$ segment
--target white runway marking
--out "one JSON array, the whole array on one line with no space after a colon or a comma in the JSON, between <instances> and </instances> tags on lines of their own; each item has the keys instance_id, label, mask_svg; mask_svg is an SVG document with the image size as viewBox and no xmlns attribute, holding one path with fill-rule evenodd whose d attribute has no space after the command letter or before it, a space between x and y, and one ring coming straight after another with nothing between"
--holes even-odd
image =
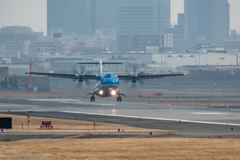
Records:
<instances>
[{"instance_id":1,"label":"white runway marking","mask_svg":"<svg viewBox=\"0 0 240 160\"><path fill-rule=\"evenodd\" d=\"M88 102L80 100L74 99L28 99L26 100L33 101L40 101L44 102L42 101L48 102L46 101L53 102L66 103L66 102L68 103L81 104L85 103L83 104L89 104L99 106L114 106L117 104L110 104L94 103Z\"/></svg>"},{"instance_id":2,"label":"white runway marking","mask_svg":"<svg viewBox=\"0 0 240 160\"><path fill-rule=\"evenodd\" d=\"M136 116L122 115L105 114L97 113L80 112L73 111L61 111L67 113L72 113L77 114L75 113L83 114L96 115L100 115L105 116L105 115L109 116L122 117L131 118L135 118L140 119L140 117L142 118L141 119L159 120L171 121L175 121L179 122L180 120L180 119L173 119L161 118L147 117ZM181 122L197 123L204 124L209 124L224 125L228 125L226 124L230 125L235 126L240 126L240 124L228 123L211 122L203 121L198 121L184 120L182 119L181 118Z\"/></svg>"},{"instance_id":3,"label":"white runway marking","mask_svg":"<svg viewBox=\"0 0 240 160\"><path fill-rule=\"evenodd\" d=\"M101 104L91 103L94 105L107 106L115 106L115 104Z\"/></svg>"},{"instance_id":4,"label":"white runway marking","mask_svg":"<svg viewBox=\"0 0 240 160\"><path fill-rule=\"evenodd\" d=\"M221 113L207 112L189 112L192 114L206 115L219 115L230 114L228 113Z\"/></svg>"},{"instance_id":5,"label":"white runway marking","mask_svg":"<svg viewBox=\"0 0 240 160\"><path fill-rule=\"evenodd\" d=\"M50 101L57 102L55 101L60 102L77 102L86 103L81 100L71 99L28 99L26 100L35 101Z\"/></svg>"}]
</instances>

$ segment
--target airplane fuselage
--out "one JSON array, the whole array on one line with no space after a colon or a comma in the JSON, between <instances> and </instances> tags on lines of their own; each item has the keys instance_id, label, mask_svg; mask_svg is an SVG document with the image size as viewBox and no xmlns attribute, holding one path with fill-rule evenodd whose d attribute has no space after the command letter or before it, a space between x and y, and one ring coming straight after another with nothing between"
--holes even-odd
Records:
<instances>
[{"instance_id":1,"label":"airplane fuselage","mask_svg":"<svg viewBox=\"0 0 240 160\"><path fill-rule=\"evenodd\" d=\"M113 73L109 73L101 77L96 85L94 90L94 94L101 97L108 97L117 96L119 92L118 88L119 86L119 81L118 77L114 74Z\"/></svg>"}]
</instances>

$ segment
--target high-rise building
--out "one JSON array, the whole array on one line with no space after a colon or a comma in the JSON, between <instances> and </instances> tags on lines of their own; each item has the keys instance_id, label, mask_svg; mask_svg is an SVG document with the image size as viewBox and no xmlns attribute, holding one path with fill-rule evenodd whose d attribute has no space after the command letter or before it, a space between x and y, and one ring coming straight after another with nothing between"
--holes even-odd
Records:
<instances>
[{"instance_id":1,"label":"high-rise building","mask_svg":"<svg viewBox=\"0 0 240 160\"><path fill-rule=\"evenodd\" d=\"M169 28L165 29L165 33L172 33L173 35L173 39L184 39L184 14L178 14L178 25L175 25L174 28Z\"/></svg>"},{"instance_id":2,"label":"high-rise building","mask_svg":"<svg viewBox=\"0 0 240 160\"><path fill-rule=\"evenodd\" d=\"M47 21L48 35L50 35L50 30L63 29L63 34L74 33L77 35L91 35L95 34L95 29L116 29L117 33L124 34L128 33L133 34L160 34L164 33L164 29L170 27L170 0L69 0L71 1L63 0L47 0Z\"/></svg>"},{"instance_id":3,"label":"high-rise building","mask_svg":"<svg viewBox=\"0 0 240 160\"><path fill-rule=\"evenodd\" d=\"M170 26L170 0L122 0L120 1L119 2L119 25L118 32L121 34L131 33L138 34L160 34L164 33L165 28L169 28Z\"/></svg>"},{"instance_id":4,"label":"high-rise building","mask_svg":"<svg viewBox=\"0 0 240 160\"><path fill-rule=\"evenodd\" d=\"M229 5L228 0L185 0L184 3L184 38L187 39L196 39L199 37L205 37L205 39L220 40L227 39L229 35L230 27L230 20Z\"/></svg>"},{"instance_id":5,"label":"high-rise building","mask_svg":"<svg viewBox=\"0 0 240 160\"><path fill-rule=\"evenodd\" d=\"M65 34L70 33L75 33L79 35L91 35L95 34L95 7L96 1L94 0L69 0L71 1L65 0L48 0L47 3L47 25L48 35L50 34L50 30L55 29L63 29L63 33Z\"/></svg>"},{"instance_id":6,"label":"high-rise building","mask_svg":"<svg viewBox=\"0 0 240 160\"><path fill-rule=\"evenodd\" d=\"M117 29L118 27L118 18L119 12L118 14L119 6L119 0L96 0L96 29Z\"/></svg>"}]
</instances>

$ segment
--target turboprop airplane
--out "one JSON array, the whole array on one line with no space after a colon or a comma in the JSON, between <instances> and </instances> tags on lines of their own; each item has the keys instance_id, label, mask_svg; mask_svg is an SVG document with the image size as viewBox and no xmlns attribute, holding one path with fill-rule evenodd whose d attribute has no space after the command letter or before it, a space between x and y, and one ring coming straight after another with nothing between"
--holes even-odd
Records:
<instances>
[{"instance_id":1,"label":"turboprop airplane","mask_svg":"<svg viewBox=\"0 0 240 160\"><path fill-rule=\"evenodd\" d=\"M50 77L64 78L69 79L78 80L81 85L84 81L91 80L96 80L98 81L93 90L93 92L88 94L87 96L91 95L90 100L91 102L95 102L95 95L99 96L100 97L112 97L116 96L117 98L117 102L121 102L122 100L122 96L127 97L122 93L120 92L119 87L118 89L120 80L123 80L130 81L134 84L136 84L136 82L142 83L142 80L155 79L157 79L167 77L185 76L185 74L170 74L150 75L140 75L136 74L136 67L133 68L133 74L125 75L117 75L112 73L108 73L104 75L103 74L102 69L102 65L107 64L123 64L119 62L102 62L102 60L98 61L100 62L86 62L76 63L79 64L83 65L90 64L98 64L99 66L99 74L95 75L84 74L84 71L86 67L82 67L81 73L72 74L52 73L31 72L26 72L26 74L40 75L44 75Z\"/></svg>"}]
</instances>

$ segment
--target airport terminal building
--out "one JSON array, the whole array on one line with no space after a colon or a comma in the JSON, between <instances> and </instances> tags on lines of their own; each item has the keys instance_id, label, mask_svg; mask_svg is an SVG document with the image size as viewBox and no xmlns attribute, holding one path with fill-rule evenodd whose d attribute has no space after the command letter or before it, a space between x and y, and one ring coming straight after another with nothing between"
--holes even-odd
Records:
<instances>
[{"instance_id":1,"label":"airport terminal building","mask_svg":"<svg viewBox=\"0 0 240 160\"><path fill-rule=\"evenodd\" d=\"M235 55L231 54L223 53L118 53L110 54L106 53L102 53L98 54L90 53L85 54L85 53L80 54L85 58L94 59L98 59L119 60L125 60L136 61L142 63L150 64L153 63L165 65L170 65L174 68L185 65L193 65L197 66L202 65L239 65L240 62L239 59L240 54Z\"/></svg>"}]
</instances>

